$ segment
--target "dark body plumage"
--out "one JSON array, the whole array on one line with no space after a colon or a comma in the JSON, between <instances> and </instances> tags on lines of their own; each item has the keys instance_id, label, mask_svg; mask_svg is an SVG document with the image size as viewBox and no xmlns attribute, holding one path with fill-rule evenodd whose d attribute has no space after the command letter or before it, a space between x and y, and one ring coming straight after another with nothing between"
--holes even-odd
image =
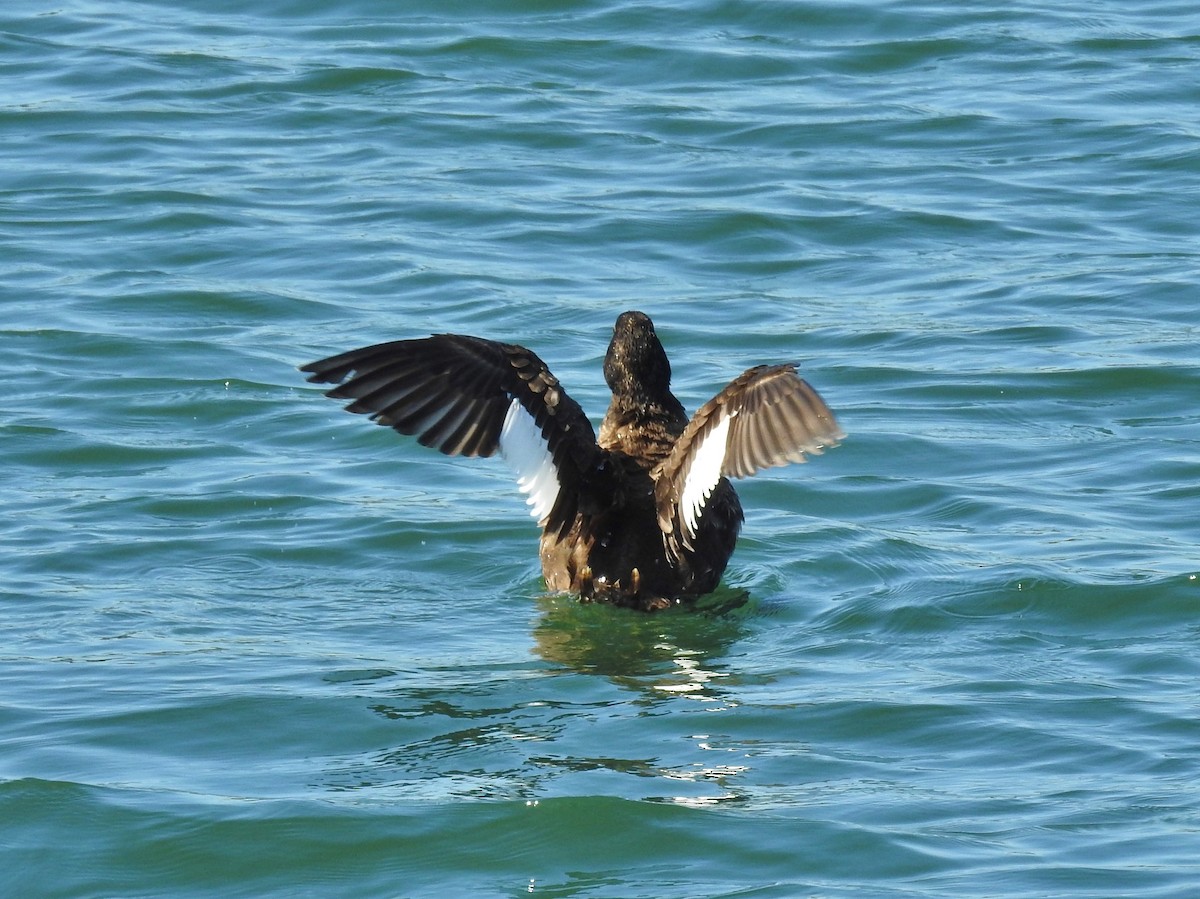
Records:
<instances>
[{"instance_id":1,"label":"dark body plumage","mask_svg":"<svg viewBox=\"0 0 1200 899\"><path fill-rule=\"evenodd\" d=\"M748 369L689 418L670 388L671 367L648 316L630 311L618 317L603 369L613 397L597 436L585 414L536 355L524 347L450 333L362 348L302 366L312 382L337 384L326 395L352 401L347 407L450 455L489 456L500 450L519 476L518 482L542 528L540 555L547 588L645 609L661 608L674 599L698 597L715 589L733 551L743 518L741 505L728 477L745 477L762 468L798 460L835 444L843 436L830 409L789 363Z\"/></svg>"}]
</instances>

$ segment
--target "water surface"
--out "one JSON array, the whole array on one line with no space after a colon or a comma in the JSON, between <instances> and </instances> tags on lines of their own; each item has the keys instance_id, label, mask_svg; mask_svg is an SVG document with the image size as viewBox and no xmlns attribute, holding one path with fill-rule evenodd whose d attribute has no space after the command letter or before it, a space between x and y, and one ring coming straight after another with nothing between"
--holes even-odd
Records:
<instances>
[{"instance_id":1,"label":"water surface","mask_svg":"<svg viewBox=\"0 0 1200 899\"><path fill-rule=\"evenodd\" d=\"M1200 873L1200 584L1200 367L1197 363L1200 18L1184 3L1011 5L793 2L385 3L17 2L0 12L0 264L3 484L0 494L0 883L6 896L180 896L1191 896ZM295 365L360 344L451 330L529 344L596 420L607 403L600 367L613 318L630 307L652 315L674 363L676 393L692 410L750 364L795 359L838 413L849 439L819 459L739 484L748 524L723 586L702 611L645 616L544 594L533 528L501 463L447 459L343 412L304 382Z\"/></svg>"}]
</instances>

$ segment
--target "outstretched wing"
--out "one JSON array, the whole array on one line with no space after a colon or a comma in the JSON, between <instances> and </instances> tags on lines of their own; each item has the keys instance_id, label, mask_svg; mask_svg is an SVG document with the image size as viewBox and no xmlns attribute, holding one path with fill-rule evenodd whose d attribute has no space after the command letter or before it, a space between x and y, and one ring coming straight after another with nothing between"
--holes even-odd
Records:
<instances>
[{"instance_id":1,"label":"outstretched wing","mask_svg":"<svg viewBox=\"0 0 1200 899\"><path fill-rule=\"evenodd\" d=\"M583 475L595 465L599 451L590 421L536 354L522 347L461 335L443 334L423 339L396 341L358 349L301 366L311 382L337 384L326 396L350 401L347 411L368 414L373 419L448 455L490 456L499 450L518 476L518 484L540 525L548 529L564 529L574 519Z\"/></svg>"},{"instance_id":2,"label":"outstretched wing","mask_svg":"<svg viewBox=\"0 0 1200 899\"><path fill-rule=\"evenodd\" d=\"M831 410L813 388L797 375L794 363L753 367L731 382L693 416L668 457L657 467L655 492L658 518L669 552L677 557L682 548L690 548L706 510L708 500L722 477L747 477L762 469L805 460L807 454L818 454L844 437Z\"/></svg>"}]
</instances>

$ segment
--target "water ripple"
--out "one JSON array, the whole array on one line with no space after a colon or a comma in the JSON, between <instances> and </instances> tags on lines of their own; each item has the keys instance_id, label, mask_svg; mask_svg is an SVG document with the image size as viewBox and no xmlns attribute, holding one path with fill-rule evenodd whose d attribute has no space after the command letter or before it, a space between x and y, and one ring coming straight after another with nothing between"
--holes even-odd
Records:
<instances>
[{"instance_id":1,"label":"water ripple","mask_svg":"<svg viewBox=\"0 0 1200 899\"><path fill-rule=\"evenodd\" d=\"M300 884L323 895L850 896L1191 895L1197 794L1197 422L1194 78L1199 46L1192 11L1172 3L1076 7L724 2L480 3L92 3L45 10L20 2L0 13L7 91L0 103L4 264L3 541L0 791L5 894L293 895ZM295 365L353 345L449 330L529 343L595 418L608 402L600 366L615 311L646 309L669 347L678 394L694 409L750 364L797 359L851 436L819 460L739 483L748 519L724 586L699 609L645 617L542 593L534 529L502 465L445 459L344 414L301 380Z\"/></svg>"}]
</instances>

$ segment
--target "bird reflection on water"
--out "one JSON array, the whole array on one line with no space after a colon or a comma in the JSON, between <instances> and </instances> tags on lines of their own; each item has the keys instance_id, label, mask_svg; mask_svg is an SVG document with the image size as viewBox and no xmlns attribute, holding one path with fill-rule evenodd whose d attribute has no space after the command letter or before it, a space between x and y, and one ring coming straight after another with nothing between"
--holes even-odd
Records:
<instances>
[{"instance_id":1,"label":"bird reflection on water","mask_svg":"<svg viewBox=\"0 0 1200 899\"><path fill-rule=\"evenodd\" d=\"M670 688L669 692L682 692L677 682L680 671L693 670L698 681L722 677L714 665L743 629L737 613L748 606L750 598L748 591L722 586L699 605L682 606L679 614L667 613L651 619L598 605L580 604L561 594L543 596L538 600L542 614L534 630L537 654L546 661L583 673L603 675L623 684L652 690ZM700 677L712 667L711 678Z\"/></svg>"}]
</instances>

